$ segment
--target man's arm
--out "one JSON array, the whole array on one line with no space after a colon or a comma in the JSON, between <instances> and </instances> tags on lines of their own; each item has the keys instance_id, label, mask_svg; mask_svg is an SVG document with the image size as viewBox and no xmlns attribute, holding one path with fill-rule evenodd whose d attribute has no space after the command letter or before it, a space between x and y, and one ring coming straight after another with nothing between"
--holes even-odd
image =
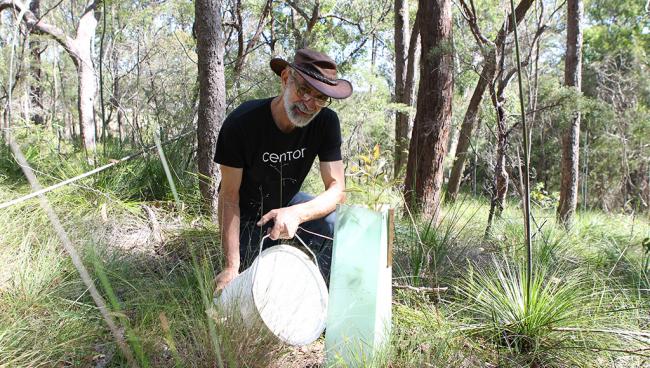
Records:
<instances>
[{"instance_id":1,"label":"man's arm","mask_svg":"<svg viewBox=\"0 0 650 368\"><path fill-rule=\"evenodd\" d=\"M345 189L344 166L342 161L334 161L330 162L321 162L320 167L321 177L325 186L325 191L310 201L292 206L273 210L264 215L257 224L260 226L272 219L274 220L274 226L270 233L270 238L274 240L280 238L291 238L295 235L298 225L304 222L324 217L336 209L336 205L345 201Z\"/></svg>"},{"instance_id":2,"label":"man's arm","mask_svg":"<svg viewBox=\"0 0 650 368\"><path fill-rule=\"evenodd\" d=\"M225 260L224 268L220 274L215 277L215 290L217 291L223 288L233 279L237 276L240 265L239 240L240 213L239 200L239 189L241 184L243 169L220 165L220 169L222 177L219 193L218 214L219 227L220 231Z\"/></svg>"}]
</instances>

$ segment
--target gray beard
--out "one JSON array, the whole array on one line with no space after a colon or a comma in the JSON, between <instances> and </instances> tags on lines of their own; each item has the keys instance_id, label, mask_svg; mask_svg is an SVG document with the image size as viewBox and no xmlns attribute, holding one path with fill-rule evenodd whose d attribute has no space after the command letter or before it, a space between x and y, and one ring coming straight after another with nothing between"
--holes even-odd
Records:
<instances>
[{"instance_id":1,"label":"gray beard","mask_svg":"<svg viewBox=\"0 0 650 368\"><path fill-rule=\"evenodd\" d=\"M293 110L295 107L301 111L306 111L306 106L301 102L293 104L291 103L290 98L288 91L286 88L283 94L283 101L285 110L287 114L289 120L294 126L299 127L304 127L308 125L312 121L316 115L315 112L310 115L304 116L295 113ZM301 107L305 107L302 110Z\"/></svg>"}]
</instances>

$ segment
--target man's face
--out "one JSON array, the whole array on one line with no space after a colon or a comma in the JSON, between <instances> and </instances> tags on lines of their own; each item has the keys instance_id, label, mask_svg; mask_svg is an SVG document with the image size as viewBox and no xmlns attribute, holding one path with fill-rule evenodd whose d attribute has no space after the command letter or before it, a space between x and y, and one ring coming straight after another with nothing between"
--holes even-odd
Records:
<instances>
[{"instance_id":1,"label":"man's face","mask_svg":"<svg viewBox=\"0 0 650 368\"><path fill-rule=\"evenodd\" d=\"M328 103L328 97L323 95L309 87L302 77L290 69L287 81L287 85L284 90L283 97L284 107L287 113L289 119L292 124L298 127L303 127L309 124L320 110L323 107Z\"/></svg>"}]
</instances>

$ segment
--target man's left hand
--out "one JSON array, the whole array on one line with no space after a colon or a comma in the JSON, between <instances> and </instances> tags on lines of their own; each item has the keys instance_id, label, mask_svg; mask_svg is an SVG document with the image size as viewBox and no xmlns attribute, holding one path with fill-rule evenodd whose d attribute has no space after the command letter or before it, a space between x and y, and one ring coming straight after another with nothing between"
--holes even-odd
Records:
<instances>
[{"instance_id":1,"label":"man's left hand","mask_svg":"<svg viewBox=\"0 0 650 368\"><path fill-rule=\"evenodd\" d=\"M292 207L281 208L272 210L267 213L258 221L257 225L262 226L271 220L274 220L274 226L270 229L269 233L271 240L284 239L289 239L293 238L301 221L297 210Z\"/></svg>"}]
</instances>

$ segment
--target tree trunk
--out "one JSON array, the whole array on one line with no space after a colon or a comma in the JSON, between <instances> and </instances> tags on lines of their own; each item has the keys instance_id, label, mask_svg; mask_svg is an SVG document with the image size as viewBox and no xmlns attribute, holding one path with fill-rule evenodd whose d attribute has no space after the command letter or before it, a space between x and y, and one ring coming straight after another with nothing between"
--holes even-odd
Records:
<instances>
[{"instance_id":1,"label":"tree trunk","mask_svg":"<svg viewBox=\"0 0 650 368\"><path fill-rule=\"evenodd\" d=\"M452 171L448 183L446 199L452 202L457 198L461 182L471 138L476 123L481 102L486 88L493 80L496 75L496 71L497 61L500 56L496 51L501 49L507 37L514 29L511 23L512 15L509 13L503 22L501 27L494 40L490 45L483 41L478 42L484 47L488 47L491 49L486 53L486 59L478 81L467 109L461 127L459 142L456 149ZM521 0L515 10L515 17L518 25L524 17L534 1L535 0ZM475 30L478 31L478 24L474 24Z\"/></svg>"},{"instance_id":2,"label":"tree trunk","mask_svg":"<svg viewBox=\"0 0 650 368\"><path fill-rule=\"evenodd\" d=\"M407 48L406 41L408 37L409 19L408 0L395 0L394 5L394 10L395 14L394 25L395 53L395 90L394 101L398 103L402 102L404 98L404 91L406 75L406 68ZM395 177L397 177L405 159L406 137L404 123L408 124L408 116L400 112L396 112L395 132L394 169Z\"/></svg>"},{"instance_id":3,"label":"tree trunk","mask_svg":"<svg viewBox=\"0 0 650 368\"><path fill-rule=\"evenodd\" d=\"M81 138L86 149L94 151L96 138L94 104L97 93L97 83L95 77L95 68L92 61L91 50L92 38L94 37L98 22L95 16L95 10L96 4L92 3L81 18L77 30L77 37L74 43L77 49L77 53L78 57L76 65L78 74L78 102Z\"/></svg>"},{"instance_id":4,"label":"tree trunk","mask_svg":"<svg viewBox=\"0 0 650 368\"><path fill-rule=\"evenodd\" d=\"M222 0L196 0L195 5L198 64L199 86L200 91L197 128L198 146L197 156L199 173L201 177L199 184L201 193L208 209L214 217L217 212L217 199L215 181L219 181L217 164L213 161L218 133L225 114L225 85L223 53L224 49L221 13Z\"/></svg>"},{"instance_id":5,"label":"tree trunk","mask_svg":"<svg viewBox=\"0 0 650 368\"><path fill-rule=\"evenodd\" d=\"M111 18L113 23L111 27L111 33L112 31L111 65L113 78L112 82L111 91L110 106L112 110L111 115L115 112L117 116L116 118L117 122L118 141L121 145L125 134L124 127L124 111L121 105L121 97L119 66L120 59L119 48L115 45L117 44L115 31L116 27L121 28L120 24L119 11L115 11L115 4L111 4Z\"/></svg>"},{"instance_id":6,"label":"tree trunk","mask_svg":"<svg viewBox=\"0 0 650 368\"><path fill-rule=\"evenodd\" d=\"M560 198L557 213L558 220L565 226L569 226L576 209L578 193L579 147L580 117L580 111L574 111L570 124L563 133L562 142L563 146L562 151L561 178ZM567 42L565 64L565 86L574 87L578 92L581 88L581 81L582 35L581 21L583 12L582 0L567 0Z\"/></svg>"},{"instance_id":7,"label":"tree trunk","mask_svg":"<svg viewBox=\"0 0 650 368\"><path fill-rule=\"evenodd\" d=\"M41 68L41 53L43 52L39 41L31 40L29 45L31 57L30 69L31 71L32 80L30 84L30 97L32 110L31 121L37 124L44 124L43 112L44 110L43 103L43 93L41 83L41 77L42 73ZM31 12L38 18L40 17L40 0L32 0L29 7Z\"/></svg>"},{"instance_id":8,"label":"tree trunk","mask_svg":"<svg viewBox=\"0 0 650 368\"><path fill-rule=\"evenodd\" d=\"M437 0L433 1L419 0L418 16L422 29L421 35L422 49L420 71L421 75L418 96L418 108L415 119L413 133L410 143L405 186L406 203L415 203L417 208L422 210L426 216L431 217L434 221L438 221L439 205L443 175L443 162L446 152L451 121L453 86L453 64L451 0Z\"/></svg>"},{"instance_id":9,"label":"tree trunk","mask_svg":"<svg viewBox=\"0 0 650 368\"><path fill-rule=\"evenodd\" d=\"M80 134L84 147L88 150L94 150L95 144L95 136L94 103L97 90L93 66L88 66L88 63L93 63L89 60L80 60L77 66L78 80L78 101Z\"/></svg>"},{"instance_id":10,"label":"tree trunk","mask_svg":"<svg viewBox=\"0 0 650 368\"><path fill-rule=\"evenodd\" d=\"M505 201L509 183L509 175L506 170L506 158L508 145L507 118L506 112L504 108L505 100L504 91L505 93L505 86L502 88L496 96L493 96L492 101L496 112L497 122L497 144L496 157L493 200L494 213L499 219L505 206Z\"/></svg>"},{"instance_id":11,"label":"tree trunk","mask_svg":"<svg viewBox=\"0 0 650 368\"><path fill-rule=\"evenodd\" d=\"M459 140L456 148L455 157L448 183L446 200L452 202L456 200L459 191L470 146L471 137L479 117L481 103L485 91L488 85L493 81L496 71L496 54L493 48L488 54L477 83L464 116L459 135Z\"/></svg>"},{"instance_id":12,"label":"tree trunk","mask_svg":"<svg viewBox=\"0 0 650 368\"><path fill-rule=\"evenodd\" d=\"M419 29L419 24L417 20L414 23L410 36L408 48L405 43L407 38L409 38L408 31L408 0L403 0L403 4L398 4L399 0L396 0L395 5L396 16L400 13L401 21L396 20L395 26L396 50L396 65L395 70L396 74L395 97L395 102L411 107L413 103L415 72L415 66L418 62L417 58ZM411 113L396 111L395 136L394 159L394 177L400 177L400 173L407 160L407 153L408 143L411 121ZM402 9L398 14L398 8Z\"/></svg>"}]
</instances>

